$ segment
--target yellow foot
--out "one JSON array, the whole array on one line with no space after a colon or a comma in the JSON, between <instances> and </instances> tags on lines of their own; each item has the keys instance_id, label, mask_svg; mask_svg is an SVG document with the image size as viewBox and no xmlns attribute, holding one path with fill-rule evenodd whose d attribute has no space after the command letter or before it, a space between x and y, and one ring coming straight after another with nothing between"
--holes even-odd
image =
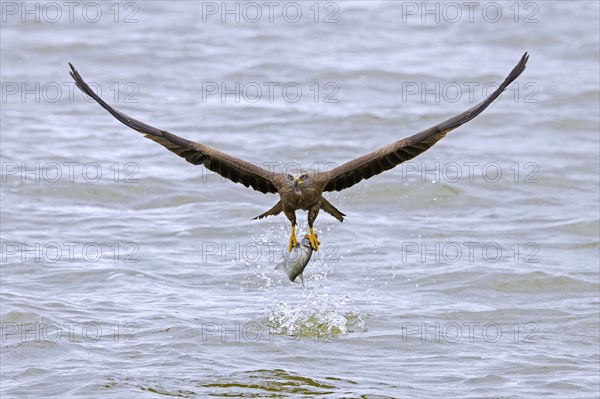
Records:
<instances>
[{"instance_id":1,"label":"yellow foot","mask_svg":"<svg viewBox=\"0 0 600 399\"><path fill-rule=\"evenodd\" d=\"M317 237L314 232L313 228L310 228L310 235L308 234L304 236L309 239L311 246L315 251L319 251L318 250L320 242L318 241Z\"/></svg>"},{"instance_id":2,"label":"yellow foot","mask_svg":"<svg viewBox=\"0 0 600 399\"><path fill-rule=\"evenodd\" d=\"M291 234L289 239L288 252L291 252L292 248L296 246L297 246L297 244L295 232L295 228L292 224Z\"/></svg>"}]
</instances>

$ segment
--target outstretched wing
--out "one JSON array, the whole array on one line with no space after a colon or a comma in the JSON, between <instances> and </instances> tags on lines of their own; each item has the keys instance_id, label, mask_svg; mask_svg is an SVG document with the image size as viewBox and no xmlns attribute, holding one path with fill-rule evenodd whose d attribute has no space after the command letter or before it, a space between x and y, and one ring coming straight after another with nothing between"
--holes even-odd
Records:
<instances>
[{"instance_id":1,"label":"outstretched wing","mask_svg":"<svg viewBox=\"0 0 600 399\"><path fill-rule=\"evenodd\" d=\"M504 81L490 96L480 103L462 113L435 126L414 135L378 149L370 153L341 165L329 171L318 175L325 183L324 191L340 191L350 187L365 179L381 173L417 156L430 148L452 130L473 119L489 106L524 70L529 57L526 52Z\"/></svg>"},{"instance_id":2,"label":"outstretched wing","mask_svg":"<svg viewBox=\"0 0 600 399\"><path fill-rule=\"evenodd\" d=\"M71 69L70 73L78 88L97 102L120 122L133 129L144 134L144 136L160 144L174 153L184 158L189 162L196 165L203 165L208 169L232 181L254 189L263 193L277 193L277 175L260 167L205 145L191 141L163 130L158 129L130 117L125 114L114 109L103 100L92 90L73 66L69 63Z\"/></svg>"}]
</instances>

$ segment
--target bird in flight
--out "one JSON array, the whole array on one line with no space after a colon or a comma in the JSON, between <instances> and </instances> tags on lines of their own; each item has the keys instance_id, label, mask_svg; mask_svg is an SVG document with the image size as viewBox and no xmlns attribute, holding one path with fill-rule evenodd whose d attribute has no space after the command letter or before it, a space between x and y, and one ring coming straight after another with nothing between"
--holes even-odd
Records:
<instances>
[{"instance_id":1,"label":"bird in flight","mask_svg":"<svg viewBox=\"0 0 600 399\"><path fill-rule=\"evenodd\" d=\"M525 69L529 57L526 52L510 73L494 92L481 102L464 112L436 125L411 136L382 147L367 154L324 172L307 172L303 171L287 174L270 171L206 145L189 140L164 130L158 129L135 119L113 108L97 95L83 79L73 65L69 63L71 69L70 73L78 88L93 99L121 123L143 134L147 138L156 142L193 164L200 165L232 181L266 194L273 193L279 194L280 200L269 210L253 219L260 219L283 212L291 223L288 251L297 245L295 230L297 209L308 211L309 234L305 235L313 249L318 250L319 244L313 228L319 211L322 210L342 222L345 215L323 197L323 192L340 191L392 168L425 152L449 132L476 117L492 103Z\"/></svg>"}]
</instances>

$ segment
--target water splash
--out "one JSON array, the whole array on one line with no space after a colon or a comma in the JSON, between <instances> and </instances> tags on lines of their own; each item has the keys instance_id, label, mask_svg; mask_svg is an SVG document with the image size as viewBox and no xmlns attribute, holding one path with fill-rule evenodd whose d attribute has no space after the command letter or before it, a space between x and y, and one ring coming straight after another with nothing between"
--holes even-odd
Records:
<instances>
[{"instance_id":1,"label":"water splash","mask_svg":"<svg viewBox=\"0 0 600 399\"><path fill-rule=\"evenodd\" d=\"M348 293L331 293L328 284L328 277L340 263L328 262L324 251L314 252L305 270L304 276L306 288L302 288L299 282L291 283L284 274L274 268L282 259L283 253L277 251L273 259L263 259L259 262L245 265L253 271L252 284L262 292L267 302L265 306L265 322L273 334L300 337L335 337L359 331L365 331L365 323L358 308ZM282 242L278 250L286 250L288 230L285 225L278 223L270 223L262 226L260 231L253 235L253 240L260 243ZM298 233L309 229L302 222L297 229Z\"/></svg>"},{"instance_id":2,"label":"water splash","mask_svg":"<svg viewBox=\"0 0 600 399\"><path fill-rule=\"evenodd\" d=\"M268 315L267 322L273 334L306 337L335 337L357 331L363 331L365 324L357 307L351 309L352 301L348 295L333 295L326 293L322 293L314 289L302 290L299 298L288 299L284 301L278 300L267 308Z\"/></svg>"}]
</instances>

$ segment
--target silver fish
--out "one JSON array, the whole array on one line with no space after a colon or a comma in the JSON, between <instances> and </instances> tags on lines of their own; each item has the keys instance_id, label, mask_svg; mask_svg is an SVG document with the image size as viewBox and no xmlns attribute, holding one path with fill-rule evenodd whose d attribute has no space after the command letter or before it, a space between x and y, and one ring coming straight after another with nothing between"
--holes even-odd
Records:
<instances>
[{"instance_id":1,"label":"silver fish","mask_svg":"<svg viewBox=\"0 0 600 399\"><path fill-rule=\"evenodd\" d=\"M285 252L283 261L274 268L283 272L293 283L298 276L299 276L304 288L303 272L311 257L313 252L308 236L305 236L300 243L300 244L294 247L291 252Z\"/></svg>"}]
</instances>

